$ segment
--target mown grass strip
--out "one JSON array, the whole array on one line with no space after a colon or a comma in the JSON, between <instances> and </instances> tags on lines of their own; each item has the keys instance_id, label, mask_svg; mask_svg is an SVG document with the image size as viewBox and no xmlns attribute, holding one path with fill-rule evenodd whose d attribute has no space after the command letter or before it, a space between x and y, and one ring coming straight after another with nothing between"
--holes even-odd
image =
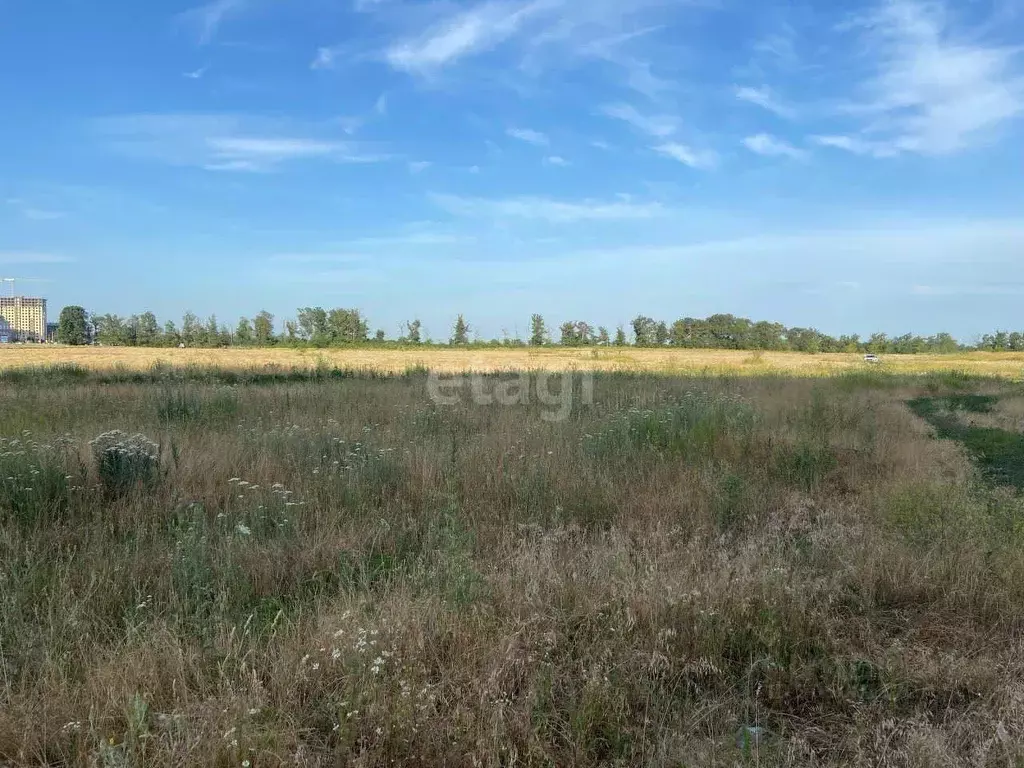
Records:
<instances>
[{"instance_id":1,"label":"mown grass strip","mask_svg":"<svg viewBox=\"0 0 1024 768\"><path fill-rule=\"evenodd\" d=\"M955 414L963 411L981 413L990 413L999 398L988 395L955 395L947 397L920 397L907 402L912 411L935 427L938 437L955 440L963 444L970 453L986 478L993 483L1012 486L1024 491L1024 435L1003 429L965 425Z\"/></svg>"}]
</instances>

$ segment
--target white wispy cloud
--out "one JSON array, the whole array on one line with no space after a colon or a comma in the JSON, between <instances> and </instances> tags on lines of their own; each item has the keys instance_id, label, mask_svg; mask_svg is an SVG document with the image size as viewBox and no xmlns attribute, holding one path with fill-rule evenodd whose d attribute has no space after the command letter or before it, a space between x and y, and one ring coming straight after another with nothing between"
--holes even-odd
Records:
<instances>
[{"instance_id":1,"label":"white wispy cloud","mask_svg":"<svg viewBox=\"0 0 1024 768\"><path fill-rule=\"evenodd\" d=\"M370 248L386 246L422 246L451 245L474 242L475 238L469 235L438 231L415 231L410 233L360 238L349 241L345 246L353 248Z\"/></svg>"},{"instance_id":2,"label":"white wispy cloud","mask_svg":"<svg viewBox=\"0 0 1024 768\"><path fill-rule=\"evenodd\" d=\"M775 96L770 88L766 86L756 88L752 87L736 87L733 92L738 100L759 106L781 117L792 120L796 115L795 109L779 101Z\"/></svg>"},{"instance_id":3,"label":"white wispy cloud","mask_svg":"<svg viewBox=\"0 0 1024 768\"><path fill-rule=\"evenodd\" d=\"M362 253L320 251L316 252L292 252L275 254L265 259L270 264L292 264L297 265L320 264L358 264L367 261L370 257Z\"/></svg>"},{"instance_id":4,"label":"white wispy cloud","mask_svg":"<svg viewBox=\"0 0 1024 768\"><path fill-rule=\"evenodd\" d=\"M275 170L290 162L316 160L353 163L376 162L390 159L390 155L373 150L365 145L298 133L301 126L259 117L234 115L159 114L140 114L108 117L93 122L95 129L111 147L131 156L160 161L174 165L195 166L215 171L262 172Z\"/></svg>"},{"instance_id":5,"label":"white wispy cloud","mask_svg":"<svg viewBox=\"0 0 1024 768\"><path fill-rule=\"evenodd\" d=\"M1024 72L1021 47L1003 46L986 39L978 30L958 26L955 7L942 2L918 0L886 0L874 12L856 19L847 26L859 34L861 44L874 61L873 72L861 83L854 101L846 106L843 113L861 120L858 141L831 143L841 149L878 156L912 153L927 155L949 155L989 141L1000 127L1024 113Z\"/></svg>"},{"instance_id":6,"label":"white wispy cloud","mask_svg":"<svg viewBox=\"0 0 1024 768\"><path fill-rule=\"evenodd\" d=\"M432 166L432 162L428 161L413 161L408 163L408 168L409 172L415 175L423 172Z\"/></svg>"},{"instance_id":7,"label":"white wispy cloud","mask_svg":"<svg viewBox=\"0 0 1024 768\"><path fill-rule=\"evenodd\" d=\"M469 235L438 231L416 231L403 234L358 238L345 243L346 247L355 249L394 246L422 246L451 245L474 242L475 238Z\"/></svg>"},{"instance_id":8,"label":"white wispy cloud","mask_svg":"<svg viewBox=\"0 0 1024 768\"><path fill-rule=\"evenodd\" d=\"M889 142L876 142L853 136L845 135L824 135L820 136L811 136L810 140L822 147L840 149L854 154L882 158L894 157L899 154L899 149Z\"/></svg>"},{"instance_id":9,"label":"white wispy cloud","mask_svg":"<svg viewBox=\"0 0 1024 768\"><path fill-rule=\"evenodd\" d=\"M564 201L538 197L520 197L500 199L473 198L442 194L435 194L430 197L440 207L453 215L493 219L533 219L556 223L570 223L588 221L603 221L649 219L666 214L665 208L657 203L639 203L611 202L594 200Z\"/></svg>"},{"instance_id":10,"label":"white wispy cloud","mask_svg":"<svg viewBox=\"0 0 1024 768\"><path fill-rule=\"evenodd\" d=\"M60 211L50 210L32 207L26 207L21 209L20 213L24 218L35 221L51 221L61 219L65 217L64 213Z\"/></svg>"},{"instance_id":11,"label":"white wispy cloud","mask_svg":"<svg viewBox=\"0 0 1024 768\"><path fill-rule=\"evenodd\" d=\"M310 67L315 70L322 69L329 69L333 68L336 62L340 49L333 47L322 47L317 49L316 53Z\"/></svg>"},{"instance_id":12,"label":"white wispy cloud","mask_svg":"<svg viewBox=\"0 0 1024 768\"><path fill-rule=\"evenodd\" d=\"M717 155L713 152L708 150L700 151L678 142L671 142L654 147L655 151L695 169L711 169L717 164Z\"/></svg>"},{"instance_id":13,"label":"white wispy cloud","mask_svg":"<svg viewBox=\"0 0 1024 768\"><path fill-rule=\"evenodd\" d=\"M545 134L535 130L530 129L510 128L505 132L509 137L538 146L546 146L550 144L550 140Z\"/></svg>"},{"instance_id":14,"label":"white wispy cloud","mask_svg":"<svg viewBox=\"0 0 1024 768\"><path fill-rule=\"evenodd\" d=\"M794 69L800 65L800 57L797 46L798 35L793 26L787 23L783 23L774 31L759 39L754 45L754 54L764 63L770 62L773 67L788 70Z\"/></svg>"},{"instance_id":15,"label":"white wispy cloud","mask_svg":"<svg viewBox=\"0 0 1024 768\"><path fill-rule=\"evenodd\" d=\"M299 138L261 138L232 136L230 137L211 137L205 140L215 160L206 167L227 170L257 170L270 168L289 161L316 158L344 156L348 146L342 143Z\"/></svg>"},{"instance_id":16,"label":"white wispy cloud","mask_svg":"<svg viewBox=\"0 0 1024 768\"><path fill-rule=\"evenodd\" d=\"M425 6L437 10L437 16L425 26L408 30L384 50L383 57L393 68L422 75L431 75L471 57L485 54L504 47L517 59L520 73L539 74L554 66L573 65L585 60L610 63L625 72L624 82L630 88L652 96L672 87L672 83L655 75L645 55L648 48L643 38L661 30L669 22L678 21L678 9L687 6L701 7L708 4L699 0L587 0L482 0L459 4L436 3Z\"/></svg>"},{"instance_id":17,"label":"white wispy cloud","mask_svg":"<svg viewBox=\"0 0 1024 768\"><path fill-rule=\"evenodd\" d=\"M599 109L599 113L608 117L626 122L637 130L656 138L665 138L674 134L679 129L679 119L670 116L660 115L651 116L640 113L636 108L628 104L617 103L603 106Z\"/></svg>"},{"instance_id":18,"label":"white wispy cloud","mask_svg":"<svg viewBox=\"0 0 1024 768\"><path fill-rule=\"evenodd\" d=\"M911 286L910 293L916 296L948 297L965 296L1013 296L1024 295L1024 284L1019 283L1003 284L982 283L975 285L938 285L916 284Z\"/></svg>"},{"instance_id":19,"label":"white wispy cloud","mask_svg":"<svg viewBox=\"0 0 1024 768\"><path fill-rule=\"evenodd\" d=\"M396 69L412 72L426 73L446 66L470 55L491 49L512 37L533 16L544 11L554 0L533 0L529 2L509 2L505 0L491 0L442 18L424 33L395 43L385 51L385 59Z\"/></svg>"},{"instance_id":20,"label":"white wispy cloud","mask_svg":"<svg viewBox=\"0 0 1024 768\"><path fill-rule=\"evenodd\" d=\"M560 156L550 156L545 158L544 162L548 165L560 167L566 167L570 164L566 159Z\"/></svg>"},{"instance_id":21,"label":"white wispy cloud","mask_svg":"<svg viewBox=\"0 0 1024 768\"><path fill-rule=\"evenodd\" d=\"M247 4L248 0L213 0L215 1L190 9L178 15L178 20L194 29L199 44L205 45L213 41L222 23L230 16L241 12Z\"/></svg>"},{"instance_id":22,"label":"white wispy cloud","mask_svg":"<svg viewBox=\"0 0 1024 768\"><path fill-rule=\"evenodd\" d=\"M744 138L742 144L749 150L757 154L772 157L788 157L794 159L804 159L807 155L806 151L798 148L783 140L766 133L761 133Z\"/></svg>"},{"instance_id":23,"label":"white wispy cloud","mask_svg":"<svg viewBox=\"0 0 1024 768\"><path fill-rule=\"evenodd\" d=\"M46 264L69 263L75 261L74 258L58 254L37 252L13 251L0 251L0 264L18 265L19 264Z\"/></svg>"},{"instance_id":24,"label":"white wispy cloud","mask_svg":"<svg viewBox=\"0 0 1024 768\"><path fill-rule=\"evenodd\" d=\"M9 206L15 209L20 216L28 220L35 221L51 221L64 218L66 214L62 211L40 207L20 198L10 198L5 201Z\"/></svg>"}]
</instances>

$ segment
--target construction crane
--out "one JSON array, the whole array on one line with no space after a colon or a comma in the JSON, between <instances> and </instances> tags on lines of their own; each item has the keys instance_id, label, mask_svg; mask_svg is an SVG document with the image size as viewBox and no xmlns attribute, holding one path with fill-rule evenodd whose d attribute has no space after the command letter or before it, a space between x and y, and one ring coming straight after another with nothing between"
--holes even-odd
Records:
<instances>
[{"instance_id":1,"label":"construction crane","mask_svg":"<svg viewBox=\"0 0 1024 768\"><path fill-rule=\"evenodd\" d=\"M15 296L15 286L16 282L46 282L46 280L35 278L26 278L0 277L0 283L9 283L9 290L8 294L11 298Z\"/></svg>"}]
</instances>

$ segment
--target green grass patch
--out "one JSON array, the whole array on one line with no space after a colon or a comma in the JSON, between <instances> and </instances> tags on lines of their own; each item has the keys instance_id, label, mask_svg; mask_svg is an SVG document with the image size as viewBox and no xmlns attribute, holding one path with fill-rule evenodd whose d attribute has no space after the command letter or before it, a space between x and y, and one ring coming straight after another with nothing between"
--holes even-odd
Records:
<instances>
[{"instance_id":1,"label":"green grass patch","mask_svg":"<svg viewBox=\"0 0 1024 768\"><path fill-rule=\"evenodd\" d=\"M954 395L940 398L919 397L908 402L909 407L918 415L934 426L938 437L959 441L968 450L986 478L993 483L1012 486L1024 491L1024 435L1003 429L965 425L956 414L963 411L982 413L991 411L997 399L993 396L977 395Z\"/></svg>"}]
</instances>

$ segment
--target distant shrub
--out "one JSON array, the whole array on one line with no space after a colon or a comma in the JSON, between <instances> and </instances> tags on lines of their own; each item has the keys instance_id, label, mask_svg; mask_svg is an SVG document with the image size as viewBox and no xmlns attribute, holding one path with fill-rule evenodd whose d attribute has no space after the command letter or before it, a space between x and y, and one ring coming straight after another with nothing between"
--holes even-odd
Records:
<instances>
[{"instance_id":1,"label":"distant shrub","mask_svg":"<svg viewBox=\"0 0 1024 768\"><path fill-rule=\"evenodd\" d=\"M142 434L128 435L118 429L100 435L89 443L101 483L105 491L112 496L121 496L138 487L149 488L159 481L159 446Z\"/></svg>"}]
</instances>

